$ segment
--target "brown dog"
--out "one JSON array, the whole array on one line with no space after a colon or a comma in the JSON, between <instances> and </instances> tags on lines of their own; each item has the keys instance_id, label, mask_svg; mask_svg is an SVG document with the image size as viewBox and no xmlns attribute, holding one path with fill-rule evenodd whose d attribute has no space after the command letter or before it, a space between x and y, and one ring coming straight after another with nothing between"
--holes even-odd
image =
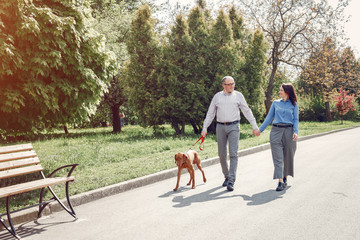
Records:
<instances>
[{"instance_id":1,"label":"brown dog","mask_svg":"<svg viewBox=\"0 0 360 240\"><path fill-rule=\"evenodd\" d=\"M190 175L190 180L188 184L186 185L190 185L192 181L192 187L194 190L195 186L195 171L193 165L194 164L196 164L198 168L202 173L203 177L203 181L206 182L206 180L205 175L200 163L200 159L198 154L196 151L192 150L188 150L187 152L183 153L177 153L175 156L175 163L177 164L178 168L177 182L176 187L172 190L177 191L178 188L182 169L186 167Z\"/></svg>"}]
</instances>

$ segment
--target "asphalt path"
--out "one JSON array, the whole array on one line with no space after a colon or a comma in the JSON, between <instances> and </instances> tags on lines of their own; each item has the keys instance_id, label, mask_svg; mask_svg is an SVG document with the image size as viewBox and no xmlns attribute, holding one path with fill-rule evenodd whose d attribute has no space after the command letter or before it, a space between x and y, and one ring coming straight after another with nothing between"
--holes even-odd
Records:
<instances>
[{"instance_id":1,"label":"asphalt path","mask_svg":"<svg viewBox=\"0 0 360 240\"><path fill-rule=\"evenodd\" d=\"M75 207L79 219L75 220L65 212L61 211L42 218L35 222L30 222L16 226L20 236L27 240L94 240L102 239L147 240L191 239L202 240L225 239L230 240L275 239L300 239L334 239L349 240L360 239L360 128L352 129L298 142L295 158L295 178L289 178L288 188L280 193L275 191L277 182L272 179L273 167L270 149L239 158L237 177L234 191L230 192L221 186L223 178L219 164L204 168L208 183L203 183L200 171L196 169L196 190L186 186L189 177L188 173L181 175L180 188L176 193L172 190L177 182L175 177ZM4 229L0 235L0 239L14 239Z\"/></svg>"}]
</instances>

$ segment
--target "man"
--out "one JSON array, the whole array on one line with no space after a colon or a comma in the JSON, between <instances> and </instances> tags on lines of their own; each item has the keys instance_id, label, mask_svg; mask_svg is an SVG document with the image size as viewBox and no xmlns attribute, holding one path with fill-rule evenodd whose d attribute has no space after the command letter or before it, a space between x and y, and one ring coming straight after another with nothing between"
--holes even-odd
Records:
<instances>
[{"instance_id":1,"label":"man","mask_svg":"<svg viewBox=\"0 0 360 240\"><path fill-rule=\"evenodd\" d=\"M226 186L229 191L233 191L236 178L236 173L238 161L238 146L240 134L240 109L253 128L253 135L259 136L260 134L256 121L242 93L234 90L235 86L234 79L230 76L225 76L222 80L223 91L216 93L211 102L205 119L203 125L202 136L205 137L207 133L207 129L216 115L217 124L216 127L216 133L218 145L218 153L222 169L225 179L223 186ZM229 143L230 167L228 167L227 158L227 143Z\"/></svg>"}]
</instances>

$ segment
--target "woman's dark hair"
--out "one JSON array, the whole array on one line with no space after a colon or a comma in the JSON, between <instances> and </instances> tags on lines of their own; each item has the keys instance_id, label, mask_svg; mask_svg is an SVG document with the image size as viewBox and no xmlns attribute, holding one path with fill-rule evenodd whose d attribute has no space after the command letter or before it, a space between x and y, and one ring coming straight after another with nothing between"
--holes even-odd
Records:
<instances>
[{"instance_id":1,"label":"woman's dark hair","mask_svg":"<svg viewBox=\"0 0 360 240\"><path fill-rule=\"evenodd\" d=\"M297 101L297 99L294 86L290 83L284 83L283 85L282 83L282 88L283 88L285 93L288 94L289 98L291 101L294 107L296 105Z\"/></svg>"}]
</instances>

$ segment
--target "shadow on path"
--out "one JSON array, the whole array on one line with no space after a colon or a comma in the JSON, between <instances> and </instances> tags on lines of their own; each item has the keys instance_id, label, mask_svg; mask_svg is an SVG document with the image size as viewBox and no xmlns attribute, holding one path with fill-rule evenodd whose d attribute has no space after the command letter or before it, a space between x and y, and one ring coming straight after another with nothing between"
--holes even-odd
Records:
<instances>
[{"instance_id":1,"label":"shadow on path","mask_svg":"<svg viewBox=\"0 0 360 240\"><path fill-rule=\"evenodd\" d=\"M177 208L190 206L193 203L205 202L210 201L221 199L237 197L241 197L241 195L228 195L232 193L232 192L227 191L225 187L219 186L214 188L207 191L203 192L190 196L186 197L182 196L175 196L172 201L176 203L173 207ZM176 192L172 191L158 197L169 197L172 195L183 191L183 187ZM184 190L189 190L191 189L185 188ZM222 191L218 191L216 190L221 190L219 189L223 189Z\"/></svg>"},{"instance_id":2,"label":"shadow on path","mask_svg":"<svg viewBox=\"0 0 360 240\"><path fill-rule=\"evenodd\" d=\"M247 195L239 195L246 201L248 201L247 205L251 206L254 205L260 205L268 203L277 199L279 199L283 197L282 194L283 196L286 192L291 186L287 186L283 191L276 192L278 191L272 189L270 190L264 191L266 192L257 193L251 196L251 197Z\"/></svg>"},{"instance_id":3,"label":"shadow on path","mask_svg":"<svg viewBox=\"0 0 360 240\"><path fill-rule=\"evenodd\" d=\"M51 219L50 217L45 217L32 221L34 222L27 222L15 227L17 233L22 239L31 236L38 235L47 230L45 229L53 226L64 224L77 221L79 219L72 219L68 221L58 222L48 222L52 220ZM0 239L3 240L12 240L17 239L5 229L2 229L0 233ZM28 226L23 226L26 225Z\"/></svg>"}]
</instances>

